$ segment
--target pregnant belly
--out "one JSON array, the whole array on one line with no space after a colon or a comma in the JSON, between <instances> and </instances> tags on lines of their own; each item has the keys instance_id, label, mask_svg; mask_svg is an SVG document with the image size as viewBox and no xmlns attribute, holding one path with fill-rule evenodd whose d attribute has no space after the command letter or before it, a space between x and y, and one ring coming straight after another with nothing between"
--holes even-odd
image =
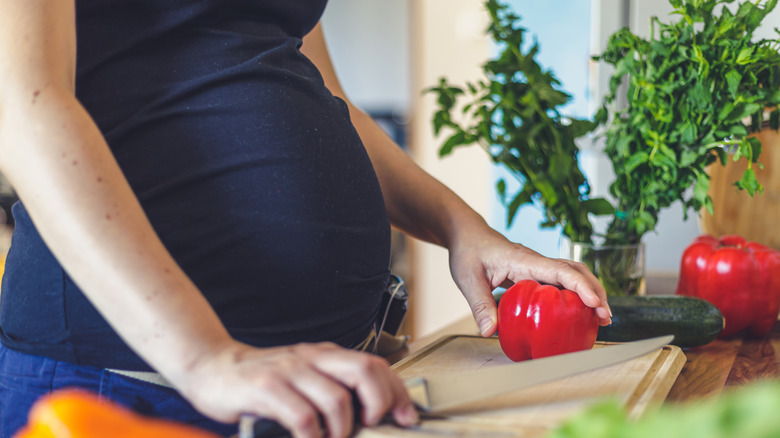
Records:
<instances>
[{"instance_id":1,"label":"pregnant belly","mask_svg":"<svg viewBox=\"0 0 780 438\"><path fill-rule=\"evenodd\" d=\"M381 191L364 147L342 112L291 117L281 125L230 123L227 133L202 132L199 127L190 127L187 135L177 136L178 161L173 155L160 159L167 169L129 173L144 208L164 244L212 304L228 327L256 342L299 333L298 340L330 339L345 332L362 330L375 315L388 276L390 231ZM164 136L184 129L168 124Z\"/></svg>"}]
</instances>

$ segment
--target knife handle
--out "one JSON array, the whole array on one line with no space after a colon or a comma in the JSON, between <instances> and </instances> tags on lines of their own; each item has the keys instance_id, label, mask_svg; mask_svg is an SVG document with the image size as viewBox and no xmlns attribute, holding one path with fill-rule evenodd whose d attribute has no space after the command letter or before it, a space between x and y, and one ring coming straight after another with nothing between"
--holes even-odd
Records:
<instances>
[{"instance_id":1,"label":"knife handle","mask_svg":"<svg viewBox=\"0 0 780 438\"><path fill-rule=\"evenodd\" d=\"M240 416L239 425L239 431L238 438L286 438L291 436L288 430L275 421L248 414Z\"/></svg>"},{"instance_id":2,"label":"knife handle","mask_svg":"<svg viewBox=\"0 0 780 438\"><path fill-rule=\"evenodd\" d=\"M240 417L238 438L287 438L293 435L280 424L276 421L249 414L245 414ZM362 416L362 406L356 393L354 390L350 390L355 421L355 425L360 424ZM319 419L323 429L323 435L326 436L327 432L323 424L322 418Z\"/></svg>"}]
</instances>

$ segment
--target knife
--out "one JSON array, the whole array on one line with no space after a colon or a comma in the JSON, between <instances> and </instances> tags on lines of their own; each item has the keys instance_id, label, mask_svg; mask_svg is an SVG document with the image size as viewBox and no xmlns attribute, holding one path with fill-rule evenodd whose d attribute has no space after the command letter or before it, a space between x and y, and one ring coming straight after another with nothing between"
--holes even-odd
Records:
<instances>
[{"instance_id":1,"label":"knife","mask_svg":"<svg viewBox=\"0 0 780 438\"><path fill-rule=\"evenodd\" d=\"M434 415L480 400L593 370L643 356L672 342L673 336L669 335L632 342L560 355L478 370L412 378L404 381L410 395L418 410L425 414ZM290 436L288 432L277 423L249 415L241 417L238 438L273 438ZM359 403L354 404L359 408Z\"/></svg>"}]
</instances>

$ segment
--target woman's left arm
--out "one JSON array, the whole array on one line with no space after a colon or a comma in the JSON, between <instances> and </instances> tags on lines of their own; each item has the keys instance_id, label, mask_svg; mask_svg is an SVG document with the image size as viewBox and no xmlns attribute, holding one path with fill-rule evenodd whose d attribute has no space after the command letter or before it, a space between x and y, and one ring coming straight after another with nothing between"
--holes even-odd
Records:
<instances>
[{"instance_id":1,"label":"woman's left arm","mask_svg":"<svg viewBox=\"0 0 780 438\"><path fill-rule=\"evenodd\" d=\"M510 242L502 235L488 226L484 219L453 192L414 163L372 119L349 101L340 85L327 50L321 25L319 23L304 39L302 50L319 69L329 90L348 104L352 121L365 146L377 174L390 220L393 226L412 236L444 247L449 250L450 266L454 280L466 298L483 336L491 336L497 329L496 307L491 291L502 284L528 279L562 286L578 293L585 304L596 309L602 324L608 324L610 316L604 289L584 264L564 260L547 258L519 244Z\"/></svg>"}]
</instances>

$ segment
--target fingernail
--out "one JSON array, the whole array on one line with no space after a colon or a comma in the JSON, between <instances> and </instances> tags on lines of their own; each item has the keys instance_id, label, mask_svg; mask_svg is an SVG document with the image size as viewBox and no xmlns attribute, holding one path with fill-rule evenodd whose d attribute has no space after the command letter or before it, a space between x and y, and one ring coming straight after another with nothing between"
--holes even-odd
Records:
<instances>
[{"instance_id":1,"label":"fingernail","mask_svg":"<svg viewBox=\"0 0 780 438\"><path fill-rule=\"evenodd\" d=\"M492 327L492 323L493 323L492 319L488 317L489 318L483 318L479 323L479 328L481 333L483 334L487 334L488 330Z\"/></svg>"},{"instance_id":2,"label":"fingernail","mask_svg":"<svg viewBox=\"0 0 780 438\"><path fill-rule=\"evenodd\" d=\"M409 425L417 424L419 421L419 416L416 410L413 406L408 406L404 411L404 416L407 423Z\"/></svg>"}]
</instances>

